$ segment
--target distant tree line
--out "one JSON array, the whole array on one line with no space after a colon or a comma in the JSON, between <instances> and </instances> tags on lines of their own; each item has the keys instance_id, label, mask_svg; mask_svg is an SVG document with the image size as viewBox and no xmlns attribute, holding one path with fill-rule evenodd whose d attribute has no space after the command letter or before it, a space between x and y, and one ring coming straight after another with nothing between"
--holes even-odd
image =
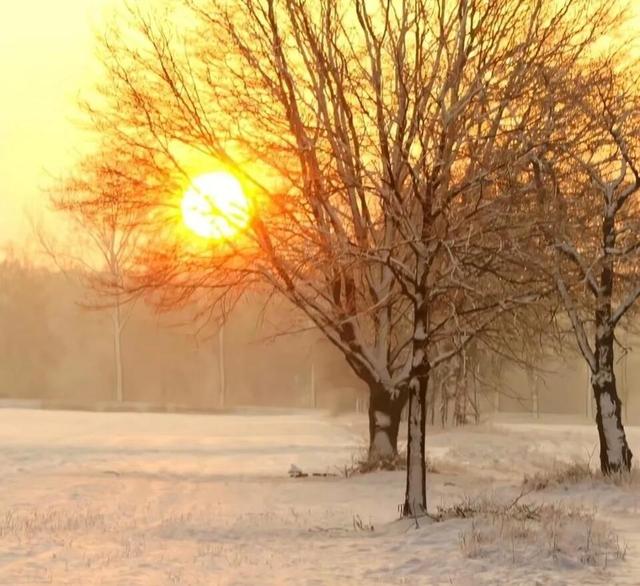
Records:
<instances>
[{"instance_id":1,"label":"distant tree line","mask_svg":"<svg viewBox=\"0 0 640 586\"><path fill-rule=\"evenodd\" d=\"M104 307L96 306L92 288L87 296L86 275L75 268L62 274L56 267L46 268L30 259L9 253L0 263L0 400L33 399L60 405L89 407L108 403L114 409L120 401L134 408L136 404L202 410L219 409L219 352L215 323L205 327L192 323L189 313L173 312L159 317L153 309L140 302L132 309L127 327L122 336L122 386L118 385L114 364L112 308L103 297ZM225 363L227 383L226 407L252 406L308 408L311 404L310 389L311 359L315 361L317 406L334 412L353 409L358 392L348 369L328 347L317 343L317 333L273 337L276 331L269 322L281 320L290 311L273 302L265 314L263 299L247 299L237 307L226 326L225 345ZM342 390L342 394L333 393L333 388Z\"/></svg>"}]
</instances>

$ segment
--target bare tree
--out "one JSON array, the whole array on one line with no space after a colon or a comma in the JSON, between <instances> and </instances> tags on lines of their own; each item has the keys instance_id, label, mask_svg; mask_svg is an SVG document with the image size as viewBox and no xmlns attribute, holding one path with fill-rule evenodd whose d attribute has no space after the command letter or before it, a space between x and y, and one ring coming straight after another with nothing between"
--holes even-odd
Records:
<instances>
[{"instance_id":1,"label":"bare tree","mask_svg":"<svg viewBox=\"0 0 640 586\"><path fill-rule=\"evenodd\" d=\"M92 308L110 311L112 324L114 367L114 398L121 403L124 399L124 383L122 337L134 303L126 292L126 276L138 264L137 254L144 228L140 206L133 205L148 188L149 178L155 176L129 151L126 155L112 144L83 159L76 167L74 174L60 181L50 193L54 209L67 217L68 223L59 231L64 235L61 241L53 242L39 229L40 241L54 261L68 274L81 275L90 297L86 304Z\"/></svg>"},{"instance_id":2,"label":"bare tree","mask_svg":"<svg viewBox=\"0 0 640 586\"><path fill-rule=\"evenodd\" d=\"M175 232L175 199L142 202L163 228L145 245L148 251L140 286L159 291L161 302L170 304L206 290L212 305L232 292L259 285L273 287L304 312L331 341L370 390L370 455L394 454L401 408L409 396L408 468L404 515L426 513L425 454L426 391L431 371L458 354L467 344L505 315L536 301L545 291L537 277L526 272L518 243L529 233L530 221L512 222L508 214L519 198L510 174L534 149L525 130L540 125L542 108L537 107L541 68L558 71L571 65L606 24L607 3L580 2L585 19L574 19L575 3L461 0L450 6L443 2L381 0L377 2L324 0L313 4L299 0L243 0L223 2L184 0L178 12L183 29L168 26L169 18L133 9L126 34L121 27L105 36L103 61L107 70L106 103L91 110L96 129L146 152L158 165L173 169L176 186L190 177L189 160L197 155L238 175L254 203L252 219L236 238L199 245Z\"/></svg>"},{"instance_id":3,"label":"bare tree","mask_svg":"<svg viewBox=\"0 0 640 586\"><path fill-rule=\"evenodd\" d=\"M559 83L546 83L547 119L540 131L546 138L531 163L531 181L535 188L541 214L540 242L547 250L538 253L563 305L579 349L591 372L591 383L597 408L596 419L600 442L600 461L602 472L608 474L630 469L632 457L625 435L614 369L615 332L640 296L640 275L637 268L640 257L639 221L640 191L640 97L637 91L637 77L616 73L616 60L609 59L592 65L589 69L569 72Z\"/></svg>"}]
</instances>

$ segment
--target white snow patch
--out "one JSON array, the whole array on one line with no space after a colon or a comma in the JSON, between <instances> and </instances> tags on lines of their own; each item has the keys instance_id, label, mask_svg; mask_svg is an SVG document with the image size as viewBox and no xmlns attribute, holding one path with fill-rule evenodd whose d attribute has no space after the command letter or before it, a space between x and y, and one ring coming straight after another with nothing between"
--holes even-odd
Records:
<instances>
[{"instance_id":1,"label":"white snow patch","mask_svg":"<svg viewBox=\"0 0 640 586\"><path fill-rule=\"evenodd\" d=\"M420 342L425 341L427 337L427 333L425 324L422 320L418 320L415 327L414 332L414 340Z\"/></svg>"},{"instance_id":2,"label":"white snow patch","mask_svg":"<svg viewBox=\"0 0 640 586\"><path fill-rule=\"evenodd\" d=\"M591 377L592 385L602 387L609 383L611 383L613 379L611 371L605 369L601 369L594 373Z\"/></svg>"},{"instance_id":3,"label":"white snow patch","mask_svg":"<svg viewBox=\"0 0 640 586\"><path fill-rule=\"evenodd\" d=\"M375 411L375 420L376 426L381 428L385 428L389 427L391 423L391 419L389 415L379 411Z\"/></svg>"},{"instance_id":4,"label":"white snow patch","mask_svg":"<svg viewBox=\"0 0 640 586\"><path fill-rule=\"evenodd\" d=\"M375 432L372 444L373 450L376 454L383 456L392 456L394 453L393 447L392 447L388 433L383 429L376 429Z\"/></svg>"},{"instance_id":5,"label":"white snow patch","mask_svg":"<svg viewBox=\"0 0 640 586\"><path fill-rule=\"evenodd\" d=\"M602 393L599 398L602 420L603 429L607 442L607 451L609 462L622 468L624 462L623 453L624 442L623 441L623 432L618 426L615 415L615 403L608 393Z\"/></svg>"}]
</instances>

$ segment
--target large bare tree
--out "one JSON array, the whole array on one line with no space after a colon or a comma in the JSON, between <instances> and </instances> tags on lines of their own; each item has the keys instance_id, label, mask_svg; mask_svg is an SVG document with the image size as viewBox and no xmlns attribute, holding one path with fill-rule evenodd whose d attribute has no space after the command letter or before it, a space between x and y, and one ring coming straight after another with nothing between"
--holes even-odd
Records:
<instances>
[{"instance_id":1,"label":"large bare tree","mask_svg":"<svg viewBox=\"0 0 640 586\"><path fill-rule=\"evenodd\" d=\"M404 515L417 515L426 512L425 459L425 404L430 371L453 356L497 320L544 295L544 285L525 270L519 244L531 228L526 221L510 222L509 212L520 198L510 174L534 149L525 129L539 125L545 110L539 106L540 70L559 71L571 66L606 25L607 3L461 0L452 4L422 0L339 1L267 0L185 0L170 12L176 27L165 14L130 11L128 27L116 27L104 37L103 60L108 73L103 102L91 110L96 129L146 152L151 160L173 171L176 194L140 202L163 228L147 244L141 286L159 290L165 303L207 290L213 302L245 287L270 285L303 311L344 355L351 368L370 388L371 455L395 453L400 409L409 396L408 471ZM174 230L179 185L189 179L196 157L225 168L239 176L253 203L252 219L238 237L198 244Z\"/></svg>"}]
</instances>

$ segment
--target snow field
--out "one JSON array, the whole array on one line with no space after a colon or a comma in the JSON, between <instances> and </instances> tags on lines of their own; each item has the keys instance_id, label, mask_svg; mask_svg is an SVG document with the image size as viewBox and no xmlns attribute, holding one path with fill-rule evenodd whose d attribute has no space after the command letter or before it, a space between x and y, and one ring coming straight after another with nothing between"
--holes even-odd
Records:
<instances>
[{"instance_id":1,"label":"snow field","mask_svg":"<svg viewBox=\"0 0 640 586\"><path fill-rule=\"evenodd\" d=\"M453 518L437 523L426 520L398 521L397 506L403 501L404 472L382 472L345 478L340 473L365 443L366 420L356 416L332 418L321 412L252 412L223 415L187 415L63 412L0 409L0 470L3 480L0 496L0 584L214 585L297 584L480 585L640 584L640 482L614 484L594 478L564 482L528 493L522 486L523 475L548 474L569 462L587 460L597 441L595 426L504 423L444 431L429 429L427 454L438 471L427 479L431 513L465 502L476 508L473 518ZM328 472L337 476L290 479L286 474L292 463L306 472ZM630 445L640 453L640 428L628 429ZM529 519L527 510L538 511Z\"/></svg>"}]
</instances>

